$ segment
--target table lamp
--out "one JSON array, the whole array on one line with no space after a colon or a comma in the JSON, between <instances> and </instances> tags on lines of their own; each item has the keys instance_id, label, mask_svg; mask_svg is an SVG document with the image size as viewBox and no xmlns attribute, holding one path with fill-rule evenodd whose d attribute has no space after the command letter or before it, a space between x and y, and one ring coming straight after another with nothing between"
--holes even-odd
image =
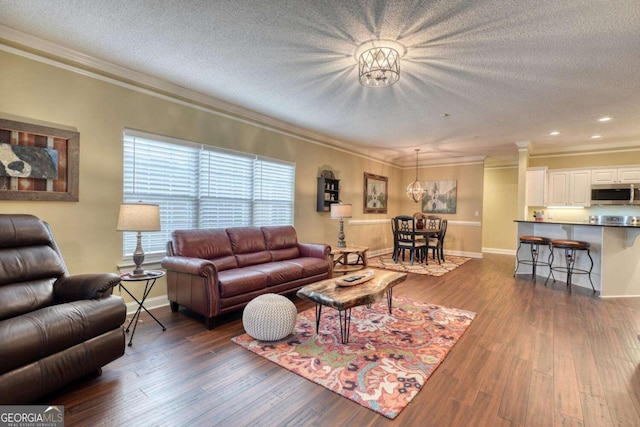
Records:
<instances>
[{"instance_id":1,"label":"table lamp","mask_svg":"<svg viewBox=\"0 0 640 427\"><path fill-rule=\"evenodd\" d=\"M336 219L340 220L339 227L338 241L337 248L345 248L346 246L344 230L343 224L344 224L343 218L352 218L352 204L344 204L341 202L337 203L331 204L331 219Z\"/></svg>"},{"instance_id":2,"label":"table lamp","mask_svg":"<svg viewBox=\"0 0 640 427\"><path fill-rule=\"evenodd\" d=\"M146 274L144 270L141 266L144 261L144 253L141 242L141 231L160 231L160 218L159 205L140 203L129 203L121 204L120 207L117 225L117 231L133 231L137 232L137 245L133 255L133 260L136 266L131 275L133 277L142 277Z\"/></svg>"}]
</instances>

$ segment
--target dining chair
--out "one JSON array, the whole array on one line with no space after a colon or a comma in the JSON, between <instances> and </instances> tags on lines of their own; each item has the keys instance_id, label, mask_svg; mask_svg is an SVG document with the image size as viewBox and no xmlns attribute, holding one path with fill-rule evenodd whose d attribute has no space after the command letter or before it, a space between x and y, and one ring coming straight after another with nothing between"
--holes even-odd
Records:
<instances>
[{"instance_id":1,"label":"dining chair","mask_svg":"<svg viewBox=\"0 0 640 427\"><path fill-rule=\"evenodd\" d=\"M397 264L401 250L404 261L405 250L410 250L410 264L413 265L416 256L420 263L426 257L427 243L424 239L417 238L415 224L415 220L413 216L400 215L394 218L395 224L395 232L397 244L396 252L394 258Z\"/></svg>"},{"instance_id":2,"label":"dining chair","mask_svg":"<svg viewBox=\"0 0 640 427\"><path fill-rule=\"evenodd\" d=\"M435 229L440 229L441 227L442 217L430 215L426 217L425 224L425 228L428 229L434 230Z\"/></svg>"},{"instance_id":3,"label":"dining chair","mask_svg":"<svg viewBox=\"0 0 640 427\"><path fill-rule=\"evenodd\" d=\"M448 224L448 219L441 219L439 223L440 227L439 231L437 235L429 238L429 242L427 248L427 254L430 248L432 251L432 259L435 259L437 255L438 263L445 262L443 246Z\"/></svg>"},{"instance_id":4,"label":"dining chair","mask_svg":"<svg viewBox=\"0 0 640 427\"><path fill-rule=\"evenodd\" d=\"M427 217L427 216L421 212L417 212L413 214L417 230L418 229L424 229Z\"/></svg>"},{"instance_id":5,"label":"dining chair","mask_svg":"<svg viewBox=\"0 0 640 427\"><path fill-rule=\"evenodd\" d=\"M396 218L394 217L392 218L391 219L391 226L393 238L393 259L397 264L398 256L398 246L396 228Z\"/></svg>"}]
</instances>

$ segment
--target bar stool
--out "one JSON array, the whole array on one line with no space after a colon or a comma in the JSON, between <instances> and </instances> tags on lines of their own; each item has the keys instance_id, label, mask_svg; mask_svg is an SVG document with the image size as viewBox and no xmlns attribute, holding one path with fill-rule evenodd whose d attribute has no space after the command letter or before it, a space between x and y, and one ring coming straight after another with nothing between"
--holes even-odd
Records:
<instances>
[{"instance_id":1,"label":"bar stool","mask_svg":"<svg viewBox=\"0 0 640 427\"><path fill-rule=\"evenodd\" d=\"M594 263L590 253L590 243L582 241L559 239L551 241L551 252L549 258L549 264L551 264L550 273L554 271L566 273L567 280L566 281L569 293L571 293L572 278L573 274L587 274L594 293L597 293L591 278L591 273L593 269ZM576 256L576 251L585 251L591 263L589 270L583 269L575 268ZM553 265L555 249L559 249L564 250L565 264L564 266L558 265ZM549 277L548 275L545 286Z\"/></svg>"},{"instance_id":2,"label":"bar stool","mask_svg":"<svg viewBox=\"0 0 640 427\"><path fill-rule=\"evenodd\" d=\"M551 239L545 237L525 235L519 238L519 245L516 252L516 267L513 276L515 277L520 264L531 265L532 267L532 278L535 282L536 274L536 270L537 266L545 266L550 267L550 262L539 261L540 250L540 246L550 246L551 242ZM531 260L524 259L520 259L518 255L520 248L524 244L530 245Z\"/></svg>"}]
</instances>

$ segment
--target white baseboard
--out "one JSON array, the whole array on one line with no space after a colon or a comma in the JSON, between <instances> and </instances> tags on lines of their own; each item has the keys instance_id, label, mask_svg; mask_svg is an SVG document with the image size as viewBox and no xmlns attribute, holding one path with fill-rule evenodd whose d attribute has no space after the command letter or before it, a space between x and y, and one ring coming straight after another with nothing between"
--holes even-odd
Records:
<instances>
[{"instance_id":1,"label":"white baseboard","mask_svg":"<svg viewBox=\"0 0 640 427\"><path fill-rule=\"evenodd\" d=\"M162 307L169 305L169 301L167 295L162 295L160 296L148 298L145 300L144 307L149 310ZM127 311L127 316L133 315L138 308L138 304L134 301L126 303Z\"/></svg>"},{"instance_id":2,"label":"white baseboard","mask_svg":"<svg viewBox=\"0 0 640 427\"><path fill-rule=\"evenodd\" d=\"M446 259L446 255L450 255L457 256L473 258L479 258L479 259L483 258L483 254L481 251L480 253L476 252L456 251L449 251L445 250L444 253Z\"/></svg>"},{"instance_id":3,"label":"white baseboard","mask_svg":"<svg viewBox=\"0 0 640 427\"><path fill-rule=\"evenodd\" d=\"M491 248L487 248L483 247L482 250L483 253L501 254L504 255L511 255L515 256L516 254L516 250L514 249Z\"/></svg>"}]
</instances>

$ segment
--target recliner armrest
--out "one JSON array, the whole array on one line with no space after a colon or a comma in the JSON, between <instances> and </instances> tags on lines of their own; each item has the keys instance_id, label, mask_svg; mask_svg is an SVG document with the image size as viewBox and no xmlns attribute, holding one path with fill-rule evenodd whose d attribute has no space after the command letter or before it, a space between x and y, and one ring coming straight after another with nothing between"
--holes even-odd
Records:
<instances>
[{"instance_id":1,"label":"recliner armrest","mask_svg":"<svg viewBox=\"0 0 640 427\"><path fill-rule=\"evenodd\" d=\"M163 257L161 264L164 269L184 273L191 274L203 277L210 276L214 276L216 272L216 266L210 261L205 259L176 256Z\"/></svg>"},{"instance_id":2,"label":"recliner armrest","mask_svg":"<svg viewBox=\"0 0 640 427\"><path fill-rule=\"evenodd\" d=\"M60 277L53 285L54 298L57 302L62 303L86 299L95 299L112 293L112 289L119 284L121 280L118 275L111 273L98 273L96 274L86 274Z\"/></svg>"},{"instance_id":3,"label":"recliner armrest","mask_svg":"<svg viewBox=\"0 0 640 427\"><path fill-rule=\"evenodd\" d=\"M308 257L313 257L323 259L328 259L331 249L330 245L325 244L315 243L300 243L299 241L298 245L301 256Z\"/></svg>"}]
</instances>

